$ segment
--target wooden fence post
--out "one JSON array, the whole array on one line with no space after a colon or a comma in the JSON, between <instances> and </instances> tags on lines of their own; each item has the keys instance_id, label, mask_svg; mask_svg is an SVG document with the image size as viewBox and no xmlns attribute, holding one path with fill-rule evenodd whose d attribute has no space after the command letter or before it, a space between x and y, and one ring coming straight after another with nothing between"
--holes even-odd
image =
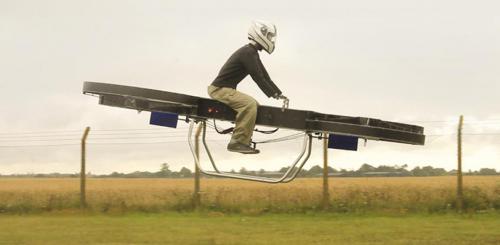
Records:
<instances>
[{"instance_id":1,"label":"wooden fence post","mask_svg":"<svg viewBox=\"0 0 500 245\"><path fill-rule=\"evenodd\" d=\"M330 205L330 200L328 178L328 133L324 132L323 135L323 196L322 205L323 209L328 209Z\"/></svg>"},{"instance_id":2,"label":"wooden fence post","mask_svg":"<svg viewBox=\"0 0 500 245\"><path fill-rule=\"evenodd\" d=\"M463 188L462 167L462 133L463 119L463 115L461 115L459 119L458 131L457 136L457 161L458 165L457 172L457 209L460 214L463 210Z\"/></svg>"},{"instance_id":3,"label":"wooden fence post","mask_svg":"<svg viewBox=\"0 0 500 245\"><path fill-rule=\"evenodd\" d=\"M80 207L84 208L87 207L86 198L86 174L85 170L86 152L86 140L88 136L90 129L90 127L86 127L83 136L81 140L81 161L80 182Z\"/></svg>"}]
</instances>

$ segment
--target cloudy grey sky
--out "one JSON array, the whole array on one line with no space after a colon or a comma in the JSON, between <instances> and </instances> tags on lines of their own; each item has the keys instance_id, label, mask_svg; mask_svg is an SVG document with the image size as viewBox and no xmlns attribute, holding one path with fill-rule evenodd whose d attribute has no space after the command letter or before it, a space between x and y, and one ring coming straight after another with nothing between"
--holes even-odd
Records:
<instances>
[{"instance_id":1,"label":"cloudy grey sky","mask_svg":"<svg viewBox=\"0 0 500 245\"><path fill-rule=\"evenodd\" d=\"M362 164L407 164L411 167L425 164L452 169L456 161L456 123L460 114L466 115L464 132L477 135L466 135L464 142L464 169L478 169L485 166L500 169L500 68L500 5L498 1L425 0L287 1L89 1L0 1L0 102L2 106L0 120L0 173L53 172L77 172L79 161L79 138L85 126L92 126L90 140L96 143L134 142L142 144L89 144L89 170L95 173L126 172L138 170L156 171L161 163L168 162L174 170L184 166L192 167L192 161L184 136L186 125L177 130L163 129L148 125L149 114L97 105L97 98L81 95L82 82L87 80L145 87L207 97L206 88L230 54L246 42L246 32L252 19L265 19L276 23L278 29L277 48L273 54L261 53L261 57L272 78L291 100L291 107L332 114L369 117L423 125L429 135L426 146L413 146L371 141L357 152L331 151L331 165L336 168L356 169ZM277 169L292 160L300 142L296 141L262 147L263 153L258 156L243 156L224 152L225 138L213 134L215 153L224 168ZM266 98L251 79L247 78L238 89L254 96L262 104L279 106L279 102ZM307 167L321 162L320 142L316 142L313 156ZM108 137L136 137L138 132L147 132L150 139L97 139ZM111 129L142 129L135 131L98 131ZM70 144L66 146L27 146L25 145ZM143 144L166 141L171 143ZM20 134L33 131L38 134Z\"/></svg>"}]
</instances>

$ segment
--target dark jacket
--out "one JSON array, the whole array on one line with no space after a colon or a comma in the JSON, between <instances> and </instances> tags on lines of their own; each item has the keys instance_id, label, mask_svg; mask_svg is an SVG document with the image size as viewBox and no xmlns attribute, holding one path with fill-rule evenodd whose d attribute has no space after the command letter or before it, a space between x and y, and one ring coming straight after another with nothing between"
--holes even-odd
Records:
<instances>
[{"instance_id":1,"label":"dark jacket","mask_svg":"<svg viewBox=\"0 0 500 245\"><path fill-rule=\"evenodd\" d=\"M219 87L227 87L235 89L240 82L249 74L263 92L269 97L282 94L281 90L278 88L270 78L259 57L258 51L256 47L250 44L247 44L233 53L220 70L218 75L212 83L212 85Z\"/></svg>"}]
</instances>

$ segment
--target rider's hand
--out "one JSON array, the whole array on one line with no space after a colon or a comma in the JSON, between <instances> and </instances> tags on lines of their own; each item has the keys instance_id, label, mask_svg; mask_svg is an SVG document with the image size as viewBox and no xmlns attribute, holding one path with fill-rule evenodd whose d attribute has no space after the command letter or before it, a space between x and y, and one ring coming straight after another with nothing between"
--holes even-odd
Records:
<instances>
[{"instance_id":1,"label":"rider's hand","mask_svg":"<svg viewBox=\"0 0 500 245\"><path fill-rule=\"evenodd\" d=\"M283 101L282 111L286 111L284 110L287 109L289 106L289 99L285 96L281 94L280 96L279 94L277 99L282 99Z\"/></svg>"}]
</instances>

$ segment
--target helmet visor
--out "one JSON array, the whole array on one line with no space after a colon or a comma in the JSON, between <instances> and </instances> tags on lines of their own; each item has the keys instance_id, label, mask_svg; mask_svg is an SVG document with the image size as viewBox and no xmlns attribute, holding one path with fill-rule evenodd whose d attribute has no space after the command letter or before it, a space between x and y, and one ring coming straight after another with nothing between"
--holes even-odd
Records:
<instances>
[{"instance_id":1,"label":"helmet visor","mask_svg":"<svg viewBox=\"0 0 500 245\"><path fill-rule=\"evenodd\" d=\"M267 32L266 37L266 38L272 42L274 42L276 38L276 34L272 32Z\"/></svg>"}]
</instances>

